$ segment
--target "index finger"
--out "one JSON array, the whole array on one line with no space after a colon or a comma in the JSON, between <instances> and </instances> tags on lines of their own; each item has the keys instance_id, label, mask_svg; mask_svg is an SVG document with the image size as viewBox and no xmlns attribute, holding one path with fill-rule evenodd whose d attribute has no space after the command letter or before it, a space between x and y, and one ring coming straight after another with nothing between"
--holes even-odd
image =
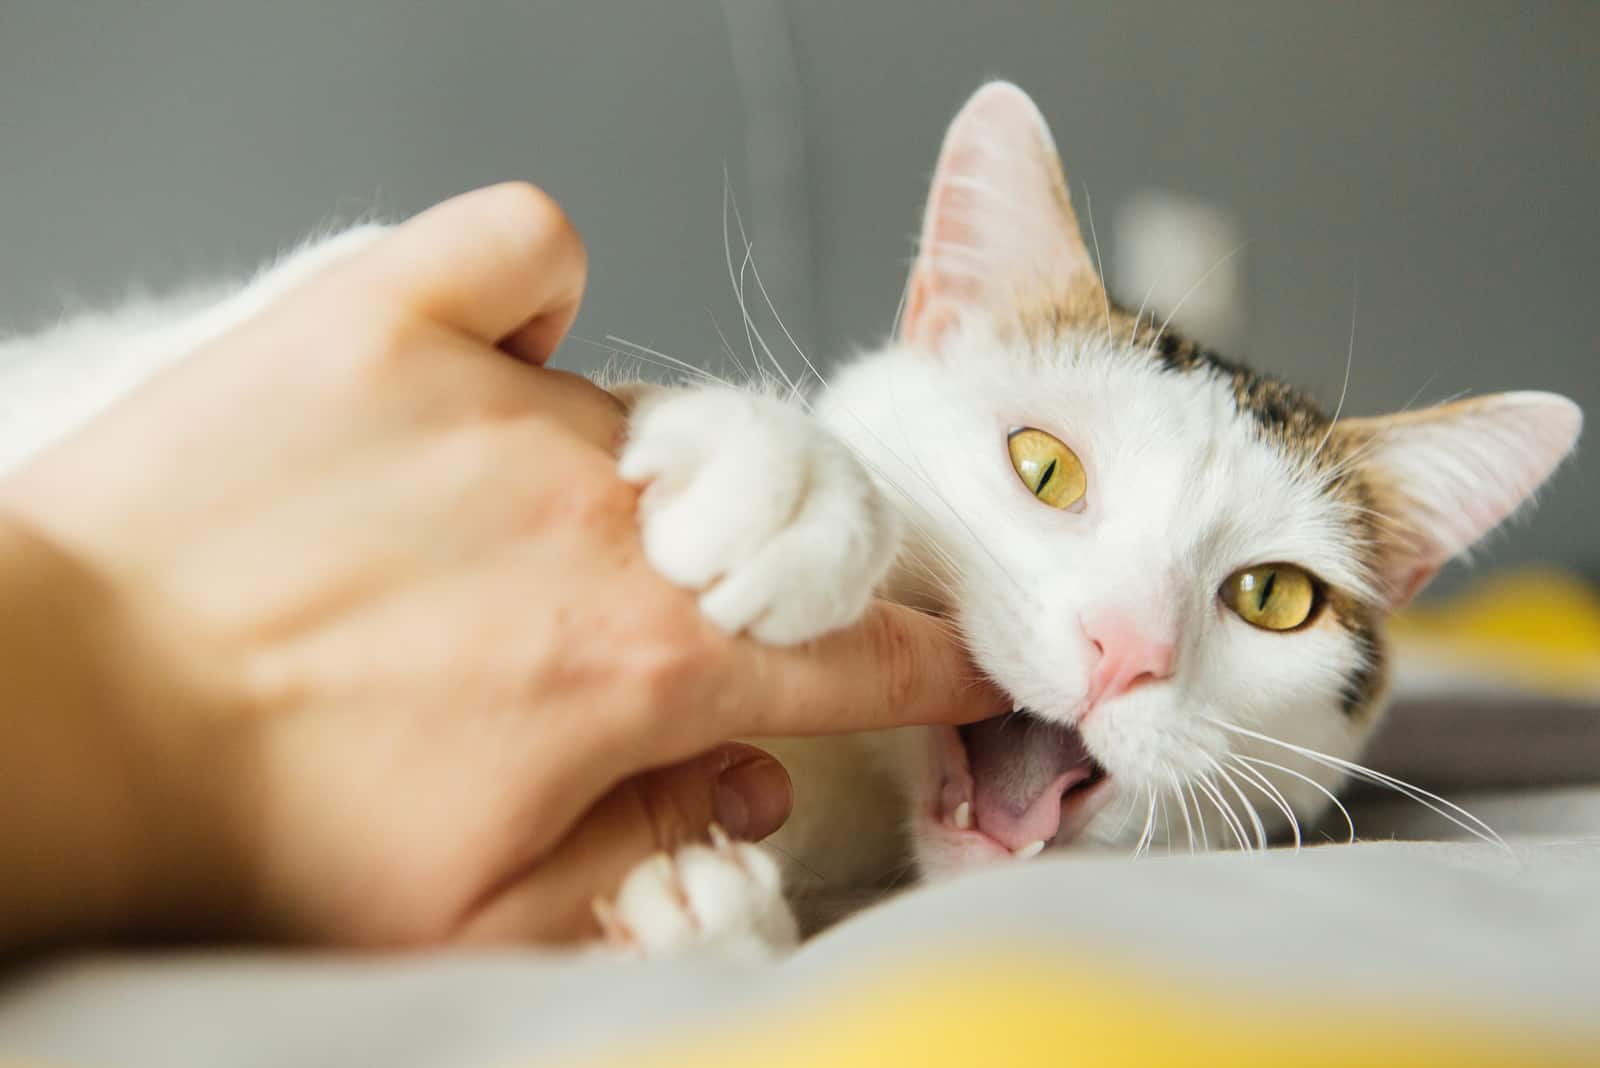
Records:
<instances>
[{"instance_id":1,"label":"index finger","mask_svg":"<svg viewBox=\"0 0 1600 1068\"><path fill-rule=\"evenodd\" d=\"M923 724L961 724L1008 712L1012 700L980 672L948 623L904 606L877 600L858 624L802 647L771 647L751 641L738 642L721 696L725 728L737 735L788 736L857 731Z\"/></svg>"},{"instance_id":2,"label":"index finger","mask_svg":"<svg viewBox=\"0 0 1600 1068\"><path fill-rule=\"evenodd\" d=\"M350 270L420 316L502 349L539 365L549 358L576 316L586 284L587 256L576 230L553 199L531 184L514 182L485 188L452 198L413 217L351 263Z\"/></svg>"}]
</instances>

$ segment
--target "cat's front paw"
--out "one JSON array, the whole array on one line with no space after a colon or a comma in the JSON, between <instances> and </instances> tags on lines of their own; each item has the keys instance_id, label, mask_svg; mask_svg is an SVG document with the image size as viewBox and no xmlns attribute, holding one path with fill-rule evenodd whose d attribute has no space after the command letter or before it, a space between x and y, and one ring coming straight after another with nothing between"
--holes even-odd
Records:
<instances>
[{"instance_id":1,"label":"cat's front paw","mask_svg":"<svg viewBox=\"0 0 1600 1068\"><path fill-rule=\"evenodd\" d=\"M609 943L650 958L700 952L729 960L756 962L774 959L788 953L798 942L797 924L783 893L778 864L759 846L730 840L720 828L712 826L710 846L695 844L682 847L674 854L659 853L637 866L626 878L613 902L597 902L595 911Z\"/></svg>"},{"instance_id":2,"label":"cat's front paw","mask_svg":"<svg viewBox=\"0 0 1600 1068\"><path fill-rule=\"evenodd\" d=\"M711 621L731 632L745 631L773 645L801 642L856 622L899 548L900 518L854 455L799 408L766 396L726 388L649 394L636 405L619 467L624 478L648 486L640 505L644 549L654 568L675 584L701 592L700 608Z\"/></svg>"}]
</instances>

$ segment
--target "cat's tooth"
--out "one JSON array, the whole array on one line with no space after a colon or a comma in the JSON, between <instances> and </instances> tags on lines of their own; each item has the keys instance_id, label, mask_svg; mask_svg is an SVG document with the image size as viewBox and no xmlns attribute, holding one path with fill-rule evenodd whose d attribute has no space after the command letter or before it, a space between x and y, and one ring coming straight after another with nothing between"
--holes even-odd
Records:
<instances>
[{"instance_id":1,"label":"cat's tooth","mask_svg":"<svg viewBox=\"0 0 1600 1068\"><path fill-rule=\"evenodd\" d=\"M1046 843L1042 840L1036 840L1028 844L1015 850L1013 853L1014 858L1021 860L1026 860L1038 856L1043 850Z\"/></svg>"},{"instance_id":2,"label":"cat's tooth","mask_svg":"<svg viewBox=\"0 0 1600 1068\"><path fill-rule=\"evenodd\" d=\"M963 831L971 830L973 825L971 804L964 801L958 805L954 813L953 821L956 828Z\"/></svg>"}]
</instances>

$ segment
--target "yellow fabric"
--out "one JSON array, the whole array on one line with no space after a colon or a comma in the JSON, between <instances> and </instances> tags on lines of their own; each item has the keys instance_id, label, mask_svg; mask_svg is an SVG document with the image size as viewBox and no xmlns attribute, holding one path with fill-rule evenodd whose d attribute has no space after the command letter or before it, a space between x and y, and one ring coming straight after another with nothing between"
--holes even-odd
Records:
<instances>
[{"instance_id":1,"label":"yellow fabric","mask_svg":"<svg viewBox=\"0 0 1600 1068\"><path fill-rule=\"evenodd\" d=\"M1394 618L1390 629L1402 653L1459 665L1465 673L1498 678L1536 691L1562 696L1592 697L1600 694L1600 595L1584 581L1556 570L1528 569L1488 577L1472 589L1456 597L1407 609Z\"/></svg>"},{"instance_id":2,"label":"yellow fabric","mask_svg":"<svg viewBox=\"0 0 1600 1068\"><path fill-rule=\"evenodd\" d=\"M821 997L794 1002L765 1018L718 1019L711 1013L690 1033L646 1039L606 1064L670 1068L886 1068L903 1064L928 1068L1044 1068L1050 1066L1229 1068L1391 1066L1410 1068L1538 1068L1600 1064L1600 1045L1516 1036L1506 1020L1481 1016L1464 1020L1435 1011L1424 994L1401 1004L1360 999L1358 990L1336 997L1296 998L1285 992L1161 980L1023 954L962 959L928 958L840 983Z\"/></svg>"}]
</instances>

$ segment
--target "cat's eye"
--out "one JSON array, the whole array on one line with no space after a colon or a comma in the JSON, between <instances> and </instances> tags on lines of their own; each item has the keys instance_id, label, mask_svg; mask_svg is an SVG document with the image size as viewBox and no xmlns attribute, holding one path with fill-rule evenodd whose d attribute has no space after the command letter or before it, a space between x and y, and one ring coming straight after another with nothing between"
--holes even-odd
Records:
<instances>
[{"instance_id":1,"label":"cat's eye","mask_svg":"<svg viewBox=\"0 0 1600 1068\"><path fill-rule=\"evenodd\" d=\"M1228 578L1221 589L1221 596L1225 603L1247 623L1266 630L1283 631L1293 630L1307 622L1316 610L1320 597L1317 583L1305 570L1290 564L1264 564L1238 571Z\"/></svg>"},{"instance_id":2,"label":"cat's eye","mask_svg":"<svg viewBox=\"0 0 1600 1068\"><path fill-rule=\"evenodd\" d=\"M1056 437L1035 428L1018 428L1009 434L1008 447L1012 464L1022 482L1040 501L1057 509L1068 509L1081 500L1086 490L1087 476L1076 454Z\"/></svg>"}]
</instances>

